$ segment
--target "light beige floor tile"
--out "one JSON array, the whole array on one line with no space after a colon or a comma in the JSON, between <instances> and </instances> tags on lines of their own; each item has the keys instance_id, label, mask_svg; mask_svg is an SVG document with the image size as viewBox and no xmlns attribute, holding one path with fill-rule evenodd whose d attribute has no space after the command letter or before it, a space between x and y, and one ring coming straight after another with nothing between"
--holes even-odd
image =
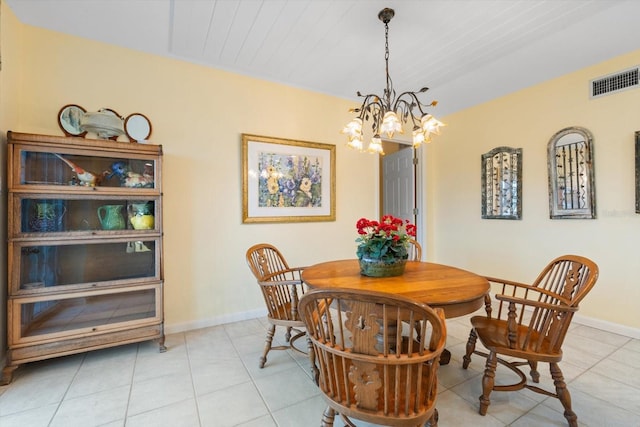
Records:
<instances>
[{"instance_id":1,"label":"light beige floor tile","mask_svg":"<svg viewBox=\"0 0 640 427\"><path fill-rule=\"evenodd\" d=\"M563 414L543 405L538 405L530 411L525 414L512 423L509 427L566 427L568 424ZM585 424L581 423L579 427L596 427Z\"/></svg>"},{"instance_id":2,"label":"light beige floor tile","mask_svg":"<svg viewBox=\"0 0 640 427\"><path fill-rule=\"evenodd\" d=\"M63 400L50 425L52 427L86 427L97 426L124 418L126 412L129 395L129 386L126 386L118 388L112 389L82 397Z\"/></svg>"},{"instance_id":3,"label":"light beige floor tile","mask_svg":"<svg viewBox=\"0 0 640 427\"><path fill-rule=\"evenodd\" d=\"M436 406L439 413L438 427L458 427L462 426L485 427L494 427L505 426L502 422L490 415L482 416L478 414L476 406L471 405L461 397L449 390L439 394L437 399Z\"/></svg>"},{"instance_id":4,"label":"light beige floor tile","mask_svg":"<svg viewBox=\"0 0 640 427\"><path fill-rule=\"evenodd\" d=\"M235 427L282 427L277 425L273 419L272 415L266 415L253 420L242 423L236 425Z\"/></svg>"},{"instance_id":5,"label":"light beige floor tile","mask_svg":"<svg viewBox=\"0 0 640 427\"><path fill-rule=\"evenodd\" d=\"M583 325L580 325L576 323L572 323L573 328L571 328L569 333L572 335L576 335L589 338L596 341L618 347L622 346L629 342L631 338L598 329Z\"/></svg>"},{"instance_id":6,"label":"light beige floor tile","mask_svg":"<svg viewBox=\"0 0 640 427\"><path fill-rule=\"evenodd\" d=\"M168 405L190 399L194 399L195 395L190 374L185 375L181 374L173 374L154 378L144 381L134 382L132 385L128 411L128 415L132 416Z\"/></svg>"},{"instance_id":7,"label":"light beige floor tile","mask_svg":"<svg viewBox=\"0 0 640 427\"><path fill-rule=\"evenodd\" d=\"M229 337L233 338L248 335L259 335L265 333L266 335L266 329L264 325L257 319L252 319L250 320L241 321L223 325L223 326Z\"/></svg>"},{"instance_id":8,"label":"light beige floor tile","mask_svg":"<svg viewBox=\"0 0 640 427\"><path fill-rule=\"evenodd\" d=\"M44 373L41 377L37 372L33 372L28 375L14 379L9 389L0 396L0 417L11 414L60 402L69 387L73 377L65 374L58 376L53 375L50 373Z\"/></svg>"},{"instance_id":9,"label":"light beige floor tile","mask_svg":"<svg viewBox=\"0 0 640 427\"><path fill-rule=\"evenodd\" d=\"M0 426L5 427L47 427L59 405L57 402L51 404L4 416L0 416Z\"/></svg>"},{"instance_id":10,"label":"light beige floor tile","mask_svg":"<svg viewBox=\"0 0 640 427\"><path fill-rule=\"evenodd\" d=\"M227 388L234 385L249 382L251 378L241 360L208 360L204 361L200 360L192 362L191 369L192 377L196 395L203 395L215 391Z\"/></svg>"},{"instance_id":11,"label":"light beige floor tile","mask_svg":"<svg viewBox=\"0 0 640 427\"><path fill-rule=\"evenodd\" d=\"M579 425L592 427L607 426L631 427L640 425L640 414L633 413L619 406L615 406L608 402L599 399L591 395L578 390L571 390L571 394L572 408L578 417ZM542 405L552 408L560 414L565 411L558 399L547 399ZM565 420L564 416L560 415L560 420ZM594 389L593 392L598 393Z\"/></svg>"},{"instance_id":12,"label":"light beige floor tile","mask_svg":"<svg viewBox=\"0 0 640 427\"><path fill-rule=\"evenodd\" d=\"M580 391L587 394L596 395L599 399L604 400L616 407L625 409L636 414L640 417L640 394L638 389L593 372L589 371L579 377L570 384L570 392L572 393Z\"/></svg>"},{"instance_id":13,"label":"light beige floor tile","mask_svg":"<svg viewBox=\"0 0 640 427\"><path fill-rule=\"evenodd\" d=\"M265 349L266 329L264 333L245 335L240 336L236 337L231 337L232 344L238 354L242 356L248 354L261 352Z\"/></svg>"},{"instance_id":14,"label":"light beige floor tile","mask_svg":"<svg viewBox=\"0 0 640 427\"><path fill-rule=\"evenodd\" d=\"M196 332L190 332L186 333L186 344L188 355L191 360L198 359L233 360L240 358L231 340L227 335L225 331L221 326L214 328L201 329Z\"/></svg>"},{"instance_id":15,"label":"light beige floor tile","mask_svg":"<svg viewBox=\"0 0 640 427\"><path fill-rule=\"evenodd\" d=\"M117 420L104 424L100 424L99 427L125 427L125 420L123 419L119 420Z\"/></svg>"},{"instance_id":16,"label":"light beige floor tile","mask_svg":"<svg viewBox=\"0 0 640 427\"><path fill-rule=\"evenodd\" d=\"M640 366L640 351L635 351L629 347L625 346L618 349L609 356L609 359L622 363L629 366L636 367L636 368Z\"/></svg>"},{"instance_id":17,"label":"light beige floor tile","mask_svg":"<svg viewBox=\"0 0 640 427\"><path fill-rule=\"evenodd\" d=\"M177 375L189 376L190 370L190 366L188 354L184 351L180 351L180 349L172 349L164 353L156 353L141 355L137 358L134 371L133 378L134 382L146 381L157 377Z\"/></svg>"},{"instance_id":18,"label":"light beige floor tile","mask_svg":"<svg viewBox=\"0 0 640 427\"><path fill-rule=\"evenodd\" d=\"M636 388L640 394L640 363L627 364L617 361L610 357L600 362L591 369L590 372L596 373ZM639 355L640 358L640 353L631 352Z\"/></svg>"},{"instance_id":19,"label":"light beige floor tile","mask_svg":"<svg viewBox=\"0 0 640 427\"><path fill-rule=\"evenodd\" d=\"M634 339L630 341L623 346L624 349L631 350L636 352L640 352L640 339Z\"/></svg>"},{"instance_id":20,"label":"light beige floor tile","mask_svg":"<svg viewBox=\"0 0 640 427\"><path fill-rule=\"evenodd\" d=\"M126 427L190 427L199 426L199 416L195 399L190 399L165 406L146 412L128 417L126 423Z\"/></svg>"},{"instance_id":21,"label":"light beige floor tile","mask_svg":"<svg viewBox=\"0 0 640 427\"><path fill-rule=\"evenodd\" d=\"M261 417L269 413L266 405L253 383L248 382L242 384L233 386L226 389L210 393L197 398L199 412L202 427L229 427L238 425Z\"/></svg>"},{"instance_id":22,"label":"light beige floor tile","mask_svg":"<svg viewBox=\"0 0 640 427\"><path fill-rule=\"evenodd\" d=\"M277 422L278 427L287 427L310 426L319 426L321 421L323 412L326 408L326 404L323 398L319 394L311 398L303 400L292 405L272 412L274 417Z\"/></svg>"},{"instance_id":23,"label":"light beige floor tile","mask_svg":"<svg viewBox=\"0 0 640 427\"><path fill-rule=\"evenodd\" d=\"M298 364L292 357L289 350L271 350L267 357L267 361L263 369L259 367L259 359L263 352L249 354L241 356L243 362L251 377L255 379L264 377L265 376L270 376L275 373L284 372L299 368Z\"/></svg>"},{"instance_id":24,"label":"light beige floor tile","mask_svg":"<svg viewBox=\"0 0 640 427\"><path fill-rule=\"evenodd\" d=\"M477 371L470 366L468 369L462 369L462 367L453 361L450 364L439 367L438 372L439 387L447 389L470 380L473 380L479 383L481 382L482 374L481 372Z\"/></svg>"},{"instance_id":25,"label":"light beige floor tile","mask_svg":"<svg viewBox=\"0 0 640 427\"><path fill-rule=\"evenodd\" d=\"M487 413L506 424L510 423L517 419L520 415L536 406L539 403L528 394L523 392L499 392L493 391L490 396L491 403ZM465 400L466 407L477 413L479 408L479 397L482 393L482 388L481 375L449 389L449 391L454 393ZM496 383L505 383L509 381L513 382L513 377L497 373L496 378Z\"/></svg>"},{"instance_id":26,"label":"light beige floor tile","mask_svg":"<svg viewBox=\"0 0 640 427\"><path fill-rule=\"evenodd\" d=\"M320 394L319 389L301 369L294 369L290 371L281 373L275 373L271 376L255 379L255 384L262 396L271 412L287 407Z\"/></svg>"},{"instance_id":27,"label":"light beige floor tile","mask_svg":"<svg viewBox=\"0 0 640 427\"><path fill-rule=\"evenodd\" d=\"M89 363L85 361L76 375L67 392L66 399L83 396L97 392L132 384L135 361L135 354L131 358L127 353L126 357L117 356L111 359L101 357L99 361L95 360Z\"/></svg>"}]
</instances>

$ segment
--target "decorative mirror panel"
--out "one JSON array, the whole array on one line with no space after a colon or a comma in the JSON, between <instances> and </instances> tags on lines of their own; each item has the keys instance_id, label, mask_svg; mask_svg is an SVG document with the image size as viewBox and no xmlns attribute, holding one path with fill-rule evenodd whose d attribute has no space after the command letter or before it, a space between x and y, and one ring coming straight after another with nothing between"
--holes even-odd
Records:
<instances>
[{"instance_id":1,"label":"decorative mirror panel","mask_svg":"<svg viewBox=\"0 0 640 427\"><path fill-rule=\"evenodd\" d=\"M579 127L569 127L562 130L553 135L548 144L549 202L551 219L575 218L590 219L596 219L595 200L595 192L593 160L593 136L587 129Z\"/></svg>"},{"instance_id":2,"label":"decorative mirror panel","mask_svg":"<svg viewBox=\"0 0 640 427\"><path fill-rule=\"evenodd\" d=\"M497 147L481 156L482 178L482 219L521 219L522 155L522 148Z\"/></svg>"}]
</instances>

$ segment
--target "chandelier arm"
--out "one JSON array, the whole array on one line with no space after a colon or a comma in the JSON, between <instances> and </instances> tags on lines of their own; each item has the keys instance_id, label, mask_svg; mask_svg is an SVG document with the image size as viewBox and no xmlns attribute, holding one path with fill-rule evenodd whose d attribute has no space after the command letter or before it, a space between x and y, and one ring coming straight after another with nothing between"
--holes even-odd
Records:
<instances>
[{"instance_id":1,"label":"chandelier arm","mask_svg":"<svg viewBox=\"0 0 640 427\"><path fill-rule=\"evenodd\" d=\"M402 98L406 95L409 96L414 102L410 103L416 105L421 113L421 116L425 114L423 107L433 106L433 102L427 104L420 101L418 97L416 92L405 91L396 99L394 106L394 110L396 109L398 104L401 102L408 104L411 104Z\"/></svg>"}]
</instances>

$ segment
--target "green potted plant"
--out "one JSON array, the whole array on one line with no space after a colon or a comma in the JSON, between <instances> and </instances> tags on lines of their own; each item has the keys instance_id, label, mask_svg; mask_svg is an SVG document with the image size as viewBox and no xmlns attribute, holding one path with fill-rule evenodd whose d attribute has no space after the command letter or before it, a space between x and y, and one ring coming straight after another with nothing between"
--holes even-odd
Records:
<instances>
[{"instance_id":1,"label":"green potted plant","mask_svg":"<svg viewBox=\"0 0 640 427\"><path fill-rule=\"evenodd\" d=\"M384 215L379 221L362 218L357 221L356 226L359 237L355 240L358 244L357 254L360 264L361 274L373 277L382 277L397 276L403 274L408 255L409 241L416 235L416 227L407 220L403 220L390 215Z\"/></svg>"}]
</instances>

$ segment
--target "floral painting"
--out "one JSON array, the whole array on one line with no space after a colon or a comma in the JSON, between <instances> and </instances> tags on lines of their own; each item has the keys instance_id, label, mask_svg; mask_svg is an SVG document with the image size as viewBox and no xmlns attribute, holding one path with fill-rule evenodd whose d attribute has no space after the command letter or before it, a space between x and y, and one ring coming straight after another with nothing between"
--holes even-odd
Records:
<instances>
[{"instance_id":1,"label":"floral painting","mask_svg":"<svg viewBox=\"0 0 640 427\"><path fill-rule=\"evenodd\" d=\"M295 156L264 152L259 153L258 168L260 172L259 181L259 192L258 207L320 207L322 203L322 159L314 156Z\"/></svg>"},{"instance_id":2,"label":"floral painting","mask_svg":"<svg viewBox=\"0 0 640 427\"><path fill-rule=\"evenodd\" d=\"M247 135L243 135L243 222L285 222L308 221L326 221L335 220L335 145L324 144Z\"/></svg>"}]
</instances>

